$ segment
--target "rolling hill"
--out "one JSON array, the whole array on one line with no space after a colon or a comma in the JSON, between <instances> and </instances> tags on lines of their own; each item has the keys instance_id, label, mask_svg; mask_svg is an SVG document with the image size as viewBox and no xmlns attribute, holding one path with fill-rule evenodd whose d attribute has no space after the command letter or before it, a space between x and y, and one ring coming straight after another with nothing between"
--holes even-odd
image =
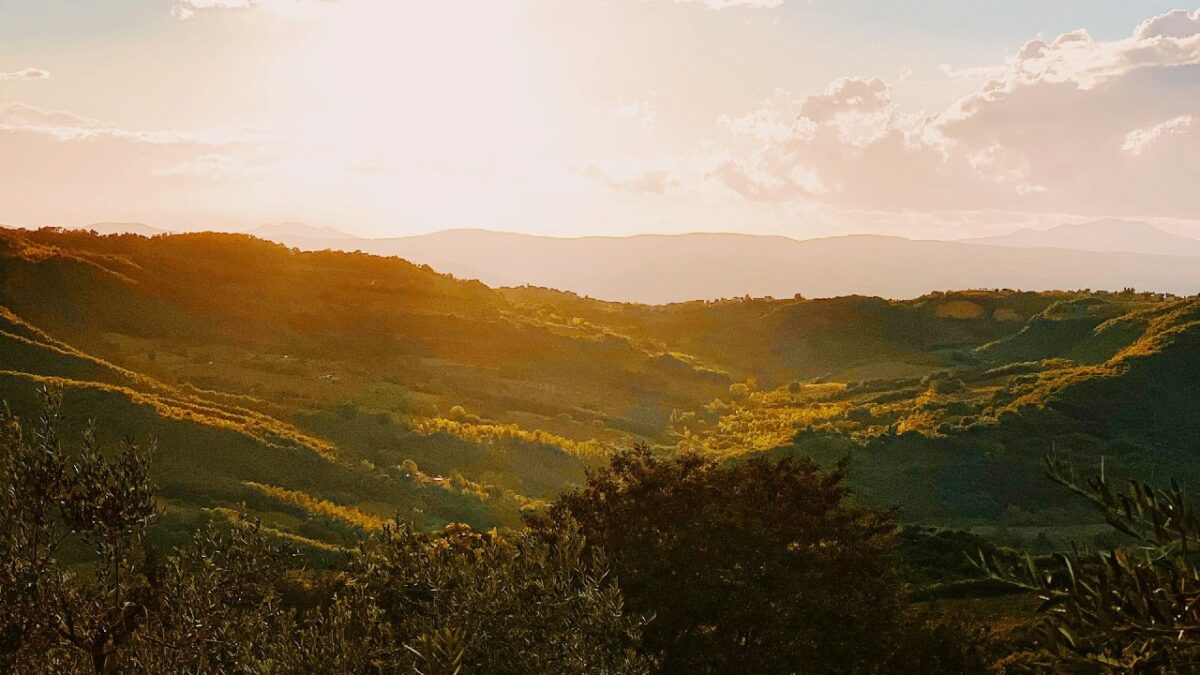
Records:
<instances>
[{"instance_id":1,"label":"rolling hill","mask_svg":"<svg viewBox=\"0 0 1200 675\"><path fill-rule=\"evenodd\" d=\"M900 506L904 520L982 528L1018 523L1027 528L1088 527L1090 514L1062 509L1060 493L1044 478L1039 460L1050 448L1092 464L1104 455L1115 472L1172 467L1182 478L1200 477L1189 454L1199 441L1200 424L1185 412L1200 385L1199 301L1147 293L978 291L932 293L901 301L863 295L812 300L751 298L655 305L606 302L543 287L494 289L395 258L331 251L304 252L244 235L202 233L150 237L49 230L0 230L0 396L28 414L38 385L62 387L75 429L91 416L112 436L159 437L156 473L175 533L182 533L200 509L243 505L282 534L317 547L338 546L397 513L425 528L456 519L482 527L516 524L522 512L578 482L613 449L644 441L666 454L688 449L729 458L796 453L827 461L854 456L854 482L866 502Z\"/></svg>"},{"instance_id":2,"label":"rolling hill","mask_svg":"<svg viewBox=\"0 0 1200 675\"><path fill-rule=\"evenodd\" d=\"M199 389L189 385L172 386L92 357L52 338L5 309L0 314L0 395L15 411L29 413L36 408L36 392L40 387L62 390L68 435L81 434L85 423L94 421L104 443L116 443L127 433L140 442L156 441L155 476L167 525L158 535L169 542L184 542L202 509L240 504L297 543L319 549L352 542L364 525L399 513L426 526L461 520L500 523L483 502L434 485L414 484L381 472L367 473L350 463L334 445L271 415L268 406L258 399ZM334 497L342 504L330 517L313 519L280 496L278 485Z\"/></svg>"}]
</instances>

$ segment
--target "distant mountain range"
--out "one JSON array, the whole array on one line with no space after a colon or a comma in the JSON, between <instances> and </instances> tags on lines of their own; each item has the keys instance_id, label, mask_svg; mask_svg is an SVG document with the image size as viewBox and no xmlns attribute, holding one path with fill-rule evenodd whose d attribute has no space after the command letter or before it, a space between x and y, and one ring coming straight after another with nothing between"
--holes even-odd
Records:
<instances>
[{"instance_id":1,"label":"distant mountain range","mask_svg":"<svg viewBox=\"0 0 1200 675\"><path fill-rule=\"evenodd\" d=\"M464 278L476 278L492 286L533 285L550 287L608 300L659 303L749 295L828 297L853 294L906 298L949 288L1095 289L1117 290L1127 287L1184 294L1200 293L1200 263L1193 257L989 245L962 242L928 241L869 235L856 235L799 241L785 237L730 234L643 235L630 237L553 238L478 230L454 230L405 238L337 240L285 237L276 240L302 250L343 249L398 256Z\"/></svg>"},{"instance_id":2,"label":"distant mountain range","mask_svg":"<svg viewBox=\"0 0 1200 675\"><path fill-rule=\"evenodd\" d=\"M1200 240L1177 236L1143 223L1105 219L1093 223L1061 226L1046 231L1021 230L1005 236L959 241L912 240L898 237L859 235L800 240L777 236L718 233L561 238L478 230L450 230L413 237L363 239L329 228L290 223L262 226L248 233L302 250L333 249L396 256L463 278L476 279L493 286L535 285L549 287L607 300L657 304L689 300L744 296L827 297L855 294L908 299L931 291L959 288L1080 289L1118 290L1126 287L1188 295L1200 292Z\"/></svg>"},{"instance_id":3,"label":"distant mountain range","mask_svg":"<svg viewBox=\"0 0 1200 675\"><path fill-rule=\"evenodd\" d=\"M1168 255L1200 256L1200 240L1173 234L1145 223L1112 219L1106 219L1089 223L1063 225L1046 230L1022 229L1006 235L961 240L968 243L1027 248L1058 248L1102 252L1120 252Z\"/></svg>"},{"instance_id":4,"label":"distant mountain range","mask_svg":"<svg viewBox=\"0 0 1200 675\"><path fill-rule=\"evenodd\" d=\"M315 226L293 222L283 222L275 224L265 224L247 232L261 238L270 240L296 238L303 239L337 239L341 240L350 239L356 240L360 238L326 226Z\"/></svg>"}]
</instances>

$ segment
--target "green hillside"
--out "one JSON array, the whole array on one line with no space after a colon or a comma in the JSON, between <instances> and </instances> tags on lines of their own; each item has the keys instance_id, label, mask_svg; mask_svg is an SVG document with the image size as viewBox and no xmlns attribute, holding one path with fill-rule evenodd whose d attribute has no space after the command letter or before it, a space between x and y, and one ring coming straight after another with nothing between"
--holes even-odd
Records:
<instances>
[{"instance_id":1,"label":"green hillside","mask_svg":"<svg viewBox=\"0 0 1200 675\"><path fill-rule=\"evenodd\" d=\"M480 495L407 477L399 470L389 472L348 460L334 444L243 404L254 401L189 387L173 387L79 352L45 335L5 310L0 315L0 397L19 413L37 410L37 389L47 387L63 391L67 434L81 434L87 421L96 423L104 443L115 444L123 439L110 435L130 431L140 440L156 439L155 478L167 525L157 531L165 540L186 540L202 509L242 504L269 526L294 535L297 542L311 546L350 543L383 520L398 515L426 528L454 521L468 521L484 526L515 522L518 506L504 495ZM287 492L299 492L343 507L320 512L287 497Z\"/></svg>"},{"instance_id":2,"label":"green hillside","mask_svg":"<svg viewBox=\"0 0 1200 675\"><path fill-rule=\"evenodd\" d=\"M901 520L975 527L1086 532L1094 516L1060 506L1061 496L1044 477L1039 460L1051 448L1093 466L1104 456L1110 470L1200 478L1187 454L1200 443L1200 426L1189 413L1200 379L1198 302L1134 293L975 291L939 293L908 301L855 297L817 300L748 298L654 306L602 302L545 288L491 289L394 258L339 252L301 252L241 235L99 236L83 232L2 230L0 244L0 393L17 410L31 409L37 385L63 387L70 416L160 439L156 470L169 513L181 529L202 509L244 504L274 528L318 545L336 545L398 513L425 528L458 519L479 527L516 524L520 513L578 483L614 449L645 441L665 454L688 448L735 460L758 454L808 454L825 463L853 456L852 480L864 501L900 507Z\"/></svg>"},{"instance_id":3,"label":"green hillside","mask_svg":"<svg viewBox=\"0 0 1200 675\"><path fill-rule=\"evenodd\" d=\"M688 443L740 457L745 451L813 456L829 464L846 455L853 456L853 475L864 499L878 506L899 506L902 519L983 528L1010 527L1030 535L1048 530L1064 537L1087 532L1091 514L1081 507L1064 508L1061 491L1045 478L1042 458L1049 452L1098 471L1102 462L1109 475L1175 477L1188 482L1200 482L1200 468L1193 455L1200 446L1200 420L1193 414L1200 385L1200 306L1199 300L1094 299L1085 306L1118 314L1106 320L1083 318L1068 321L1093 325L1089 331L1069 324L1052 340L1033 340L1048 335L1046 313L1034 317L1018 334L973 351L978 360L920 378L888 379L842 384L794 386L751 394L739 401L721 402L680 418L679 433ZM1004 363L995 358L1001 347L1014 359L1031 359Z\"/></svg>"}]
</instances>

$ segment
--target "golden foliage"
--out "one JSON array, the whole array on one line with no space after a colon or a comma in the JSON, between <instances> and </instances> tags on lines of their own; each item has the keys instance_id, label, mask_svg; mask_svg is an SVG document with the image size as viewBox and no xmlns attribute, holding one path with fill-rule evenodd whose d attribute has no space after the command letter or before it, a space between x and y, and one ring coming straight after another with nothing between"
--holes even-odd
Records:
<instances>
[{"instance_id":1,"label":"golden foliage","mask_svg":"<svg viewBox=\"0 0 1200 675\"><path fill-rule=\"evenodd\" d=\"M980 304L966 300L954 299L938 304L935 309L935 315L940 318L969 319L973 319L983 317L985 310Z\"/></svg>"},{"instance_id":2,"label":"golden foliage","mask_svg":"<svg viewBox=\"0 0 1200 675\"><path fill-rule=\"evenodd\" d=\"M469 496L488 503L507 503L518 510L543 508L548 503L544 500L531 498L500 486L470 480L457 471L453 472L449 477L430 476L422 471L413 460L405 460L401 467L413 483L419 486L437 488L465 496Z\"/></svg>"},{"instance_id":3,"label":"golden foliage","mask_svg":"<svg viewBox=\"0 0 1200 675\"><path fill-rule=\"evenodd\" d=\"M314 539L266 525L260 525L260 531L270 537L278 539L299 547L313 549L331 553L347 553L350 549ZM231 523L241 522L245 516L242 512L228 507L215 507L207 511L223 518Z\"/></svg>"},{"instance_id":4,"label":"golden foliage","mask_svg":"<svg viewBox=\"0 0 1200 675\"><path fill-rule=\"evenodd\" d=\"M188 422L241 434L272 447L281 447L281 442L290 443L308 450L328 461L337 460L337 448L330 443L304 433L294 427L275 419L248 409L218 405L195 397L171 396L140 392L126 387L100 382L89 382L57 377L36 375L10 370L0 370L0 375L18 378L64 390L85 389L114 393L124 396L134 404L148 406L165 419Z\"/></svg>"},{"instance_id":5,"label":"golden foliage","mask_svg":"<svg viewBox=\"0 0 1200 675\"><path fill-rule=\"evenodd\" d=\"M901 434L906 433L917 433L929 437L938 437L937 427L944 421L946 416L943 410L918 409L899 421L896 427L896 432Z\"/></svg>"},{"instance_id":6,"label":"golden foliage","mask_svg":"<svg viewBox=\"0 0 1200 675\"><path fill-rule=\"evenodd\" d=\"M366 513L356 508L339 505L329 501L315 498L304 492L247 481L243 484L258 491L267 496L290 505L298 507L307 513L320 516L370 532L381 530L389 520Z\"/></svg>"},{"instance_id":7,"label":"golden foliage","mask_svg":"<svg viewBox=\"0 0 1200 675\"><path fill-rule=\"evenodd\" d=\"M784 388L763 392L754 392L742 400L731 404L716 400L706 408L720 415L714 424L698 421L694 424L677 425L675 432L681 449L724 455L767 450L788 444L798 432L807 429L827 427L843 418L849 406L847 402L823 400L845 390L845 386L839 384L808 385L793 393Z\"/></svg>"},{"instance_id":8,"label":"golden foliage","mask_svg":"<svg viewBox=\"0 0 1200 675\"><path fill-rule=\"evenodd\" d=\"M18 230L0 229L0 241L6 245L8 255L28 262L39 263L52 260L66 260L89 266L102 273L112 275L126 284L137 284L135 280L112 267L133 265L128 260L115 256L108 256L67 250L56 245L43 242L36 242L22 235Z\"/></svg>"},{"instance_id":9,"label":"golden foliage","mask_svg":"<svg viewBox=\"0 0 1200 675\"><path fill-rule=\"evenodd\" d=\"M487 444L505 440L516 440L529 443L557 447L570 454L584 458L606 457L612 451L608 445L596 439L577 441L541 430L526 430L517 425L492 422L477 422L459 421L442 417L434 417L417 421L413 430L424 435L444 433L459 439L476 443Z\"/></svg>"}]
</instances>

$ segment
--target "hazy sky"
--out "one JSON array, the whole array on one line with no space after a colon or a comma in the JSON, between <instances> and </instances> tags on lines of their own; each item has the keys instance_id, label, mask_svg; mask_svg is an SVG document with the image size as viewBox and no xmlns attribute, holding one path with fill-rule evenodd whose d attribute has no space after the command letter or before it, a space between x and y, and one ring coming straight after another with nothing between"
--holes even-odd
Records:
<instances>
[{"instance_id":1,"label":"hazy sky","mask_svg":"<svg viewBox=\"0 0 1200 675\"><path fill-rule=\"evenodd\" d=\"M473 0L0 0L0 222L16 225L81 225L98 221L138 221L173 229L240 229L289 219L375 237L472 226L559 235L724 230L808 236L868 231L952 239L1103 216L1139 217L1187 234L1200 235L1200 15L1176 3L1136 0Z\"/></svg>"}]
</instances>

